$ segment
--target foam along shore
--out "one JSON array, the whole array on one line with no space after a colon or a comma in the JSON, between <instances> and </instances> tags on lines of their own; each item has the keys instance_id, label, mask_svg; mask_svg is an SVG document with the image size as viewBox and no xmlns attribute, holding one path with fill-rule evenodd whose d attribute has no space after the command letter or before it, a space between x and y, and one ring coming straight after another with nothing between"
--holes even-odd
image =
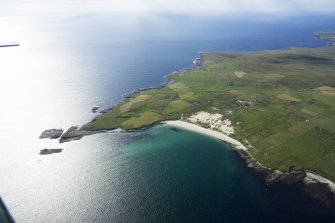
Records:
<instances>
[{"instance_id":1,"label":"foam along shore","mask_svg":"<svg viewBox=\"0 0 335 223\"><path fill-rule=\"evenodd\" d=\"M178 120L174 121L165 121L162 123L171 126L185 129L202 134L213 137L228 143L232 145L235 148L239 150L242 150L247 151L247 149L243 144L236 140L220 132L213 130L204 128L195 124L192 124L184 121Z\"/></svg>"},{"instance_id":2,"label":"foam along shore","mask_svg":"<svg viewBox=\"0 0 335 223\"><path fill-rule=\"evenodd\" d=\"M333 193L335 194L335 183L319 175L315 174L311 172L306 172L306 176L307 175L305 179L309 182L312 183L320 183L327 184Z\"/></svg>"}]
</instances>

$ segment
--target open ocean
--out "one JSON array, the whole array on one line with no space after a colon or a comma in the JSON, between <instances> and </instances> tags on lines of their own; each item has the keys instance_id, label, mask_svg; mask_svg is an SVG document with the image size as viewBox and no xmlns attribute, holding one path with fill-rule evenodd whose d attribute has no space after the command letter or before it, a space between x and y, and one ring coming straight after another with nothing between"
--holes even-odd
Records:
<instances>
[{"instance_id":1,"label":"open ocean","mask_svg":"<svg viewBox=\"0 0 335 223\"><path fill-rule=\"evenodd\" d=\"M0 42L13 41L20 43L19 47L0 48L0 100L2 104L0 119L0 195L17 223L90 222L236 222L329 222L333 220L327 212L304 197L301 188L272 188L265 186L261 178L246 168L236 152L218 140L190 132L161 125L139 132L128 133L116 131L86 137L79 141L61 144L54 140L39 140L39 135L43 130L51 128L67 128L73 125L81 125L89 121L95 116L90 109L97 105L103 109L121 101L124 94L140 88L158 86L164 82L164 76L174 71L193 66L192 62L202 51L246 51L280 49L292 47L314 47L327 46L326 42L314 39L312 32L325 29L335 29L334 16L304 16L287 18L252 15L248 17L236 16L207 16L156 14L137 15L117 14L91 14L69 15L54 15L0 17ZM65 148L62 153L45 156L38 155L42 148Z\"/></svg>"}]
</instances>

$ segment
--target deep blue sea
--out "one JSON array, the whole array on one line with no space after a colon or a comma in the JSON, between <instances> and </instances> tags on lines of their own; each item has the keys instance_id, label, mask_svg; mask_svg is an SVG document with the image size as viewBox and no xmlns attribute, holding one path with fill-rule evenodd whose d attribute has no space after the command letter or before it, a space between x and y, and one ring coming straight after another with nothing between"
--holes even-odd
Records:
<instances>
[{"instance_id":1,"label":"deep blue sea","mask_svg":"<svg viewBox=\"0 0 335 223\"><path fill-rule=\"evenodd\" d=\"M193 66L192 62L202 51L247 51L281 49L292 47L322 47L328 44L313 37L313 32L325 29L335 29L335 16L319 15L300 16L285 18L260 15L236 16L221 16L154 14L61 14L32 16L0 17L0 42L15 41L20 43L20 47L0 48L0 100L2 104L0 119L0 195L17 223L90 222L268 222L328 222L332 220L323 209L304 197L301 188L270 188L254 173L247 169L234 150L215 139L162 125L144 131L128 133L117 131L86 137L79 141L61 144L54 140L39 140L39 135L43 130L51 128L67 128L73 125L81 125L93 118L91 107L98 105L103 109L121 101L124 94L140 88L158 86L164 82L164 76L174 71ZM42 148L64 148L62 153L45 156L38 155Z\"/></svg>"}]
</instances>

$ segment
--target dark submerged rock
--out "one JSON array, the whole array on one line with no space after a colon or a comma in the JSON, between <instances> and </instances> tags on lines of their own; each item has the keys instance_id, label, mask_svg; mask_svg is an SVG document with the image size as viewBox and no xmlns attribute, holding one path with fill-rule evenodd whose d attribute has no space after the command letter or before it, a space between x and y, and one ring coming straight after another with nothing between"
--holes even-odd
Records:
<instances>
[{"instance_id":1,"label":"dark submerged rock","mask_svg":"<svg viewBox=\"0 0 335 223\"><path fill-rule=\"evenodd\" d=\"M94 106L91 110L93 113L97 113L98 109L99 111L99 106Z\"/></svg>"}]
</instances>

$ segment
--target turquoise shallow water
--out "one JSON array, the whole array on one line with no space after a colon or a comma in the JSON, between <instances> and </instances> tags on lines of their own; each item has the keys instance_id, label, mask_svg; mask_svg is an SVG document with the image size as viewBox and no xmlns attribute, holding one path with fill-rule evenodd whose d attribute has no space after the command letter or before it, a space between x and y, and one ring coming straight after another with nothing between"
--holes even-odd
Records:
<instances>
[{"instance_id":1,"label":"turquoise shallow water","mask_svg":"<svg viewBox=\"0 0 335 223\"><path fill-rule=\"evenodd\" d=\"M136 140L124 145L125 151L122 159L127 162L126 166L132 179L122 187L127 189L120 199L126 203L116 213L122 213L119 217L113 214L109 216L111 222L117 221L134 222L317 222L326 222L335 217L326 212L317 212L318 206L302 194L300 186L290 187L277 186L276 188L267 187L256 174L247 169L235 150L219 140L192 132L161 125L139 134Z\"/></svg>"},{"instance_id":2,"label":"turquoise shallow water","mask_svg":"<svg viewBox=\"0 0 335 223\"><path fill-rule=\"evenodd\" d=\"M123 94L142 87L159 86L164 80L163 76L173 71L192 66L192 60L202 51L222 50L233 51L245 51L288 48L293 46L306 47L326 46L326 42L316 40L311 33L317 30L334 28L334 15L314 15L289 18L271 17L262 15L242 16L211 16L155 14L143 15L94 13L76 15L72 14L0 17L1 41L18 41L21 45L15 48L4 48L0 50L0 100L4 107L0 116L0 194L17 223L74 222L289 222L314 222L318 216L328 216L321 210L316 214L319 209L303 197L299 188L286 189L281 187L273 188L265 187L257 175L247 170L235 152L220 142L201 135L160 126L142 132L122 133L117 131L86 137L79 141L61 144L54 140L39 140L38 137L43 130L50 128L66 128L73 125L81 125L94 117L90 109L96 105L106 108L120 101ZM62 153L41 157L38 152L44 148L64 148Z\"/></svg>"},{"instance_id":3,"label":"turquoise shallow water","mask_svg":"<svg viewBox=\"0 0 335 223\"><path fill-rule=\"evenodd\" d=\"M114 132L88 137L67 147L64 155L71 159L63 160L62 165L56 164L63 159L55 157L40 163L37 173L42 175L49 174L51 179L34 182L40 189L40 193L35 194L33 200L25 200L24 205L28 210L18 222L87 222L219 222L326 222L332 217L326 212L316 212L318 207L302 195L300 188L287 188L283 187L271 188L264 185L262 179L247 169L235 150L218 140L192 132L163 125L159 125L143 131L130 133ZM34 209L45 196L49 197L50 203L46 202L43 208ZM53 166L53 172L44 172L49 170L49 165ZM51 178L62 179L59 183ZM51 186L53 191L45 189Z\"/></svg>"},{"instance_id":4,"label":"turquoise shallow water","mask_svg":"<svg viewBox=\"0 0 335 223\"><path fill-rule=\"evenodd\" d=\"M276 220L285 219L276 208L276 203L271 200L269 193L257 178L245 170L235 151L224 144L214 139L194 133L165 126L158 126L144 133L145 137L138 141L128 144L126 150L128 154L124 157L130 162L125 166L131 166L131 171L133 178L128 193L124 198L126 202L126 207L121 208L121 212L127 210L137 210L127 221L152 222L246 222L252 220L256 222L272 222ZM127 213L121 216L129 216ZM115 216L111 215L113 221ZM135 191L134 196L130 195ZM131 207L127 205L131 202Z\"/></svg>"},{"instance_id":5,"label":"turquoise shallow water","mask_svg":"<svg viewBox=\"0 0 335 223\"><path fill-rule=\"evenodd\" d=\"M275 188L266 186L262 179L245 167L245 163L240 158L235 150L222 142L216 139L185 130L163 125L159 125L143 132L126 134L122 146L122 152L106 157L116 162L108 162L112 169L117 168L122 177L119 182L115 182L115 178L107 176L106 180L110 182L110 190L119 192L112 196L117 202L104 200L103 216L108 212L107 218L109 222L317 222L326 222L332 219L333 215L322 210L318 212L319 204L305 197L301 190L301 185L290 187L276 186Z\"/></svg>"}]
</instances>

